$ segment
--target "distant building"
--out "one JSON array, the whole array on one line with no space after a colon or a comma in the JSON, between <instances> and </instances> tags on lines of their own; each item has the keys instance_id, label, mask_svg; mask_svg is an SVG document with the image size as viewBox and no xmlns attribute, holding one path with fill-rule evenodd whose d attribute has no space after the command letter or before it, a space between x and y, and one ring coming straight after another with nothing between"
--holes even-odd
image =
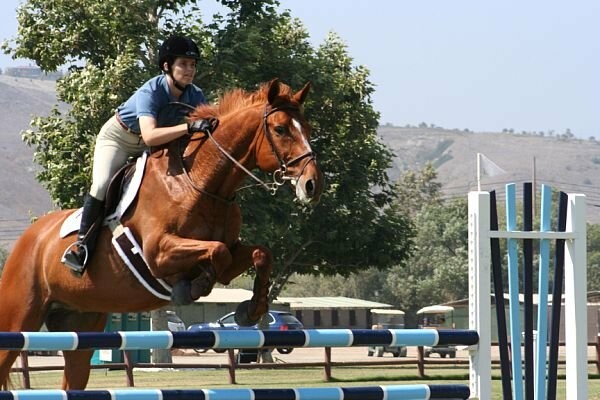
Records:
<instances>
[{"instance_id":1,"label":"distant building","mask_svg":"<svg viewBox=\"0 0 600 400\"><path fill-rule=\"evenodd\" d=\"M373 324L373 318L371 309L391 309L393 305L382 303L359 299L338 296L336 297L278 297L277 301L289 305L290 310L297 318L303 322L305 328L351 328L355 329L364 328L371 328Z\"/></svg>"},{"instance_id":2,"label":"distant building","mask_svg":"<svg viewBox=\"0 0 600 400\"><path fill-rule=\"evenodd\" d=\"M322 328L371 328L373 321L371 309L391 309L392 305L364 300L344 297L279 297L270 305L271 309L291 312L302 322L307 329ZM251 298L254 293L250 290L242 289L214 288L208 296L200 298L190 305L173 307L187 326L194 323L211 322L228 313L236 310L238 304Z\"/></svg>"},{"instance_id":3,"label":"distant building","mask_svg":"<svg viewBox=\"0 0 600 400\"><path fill-rule=\"evenodd\" d=\"M591 291L587 293L587 317L588 327L587 332L588 342L596 342L598 335L600 324L600 291ZM460 329L468 329L469 324L468 319L469 315L468 304L468 299L464 299L442 304L454 307L454 318L455 328ZM495 300L495 296L491 293L490 300L490 306L492 311L491 328L491 340L495 343L498 339L498 333ZM564 293L563 295L563 302L561 306L561 310L559 336L559 340L564 342L565 338L565 322ZM505 318L507 322L507 329L510 328L509 294L504 293L505 312ZM538 295L534 293L533 298L534 329L537 325L538 301ZM520 309L521 315L521 327L524 327L524 294L519 294ZM552 295L548 294L548 326L550 326L551 319Z\"/></svg>"},{"instance_id":4,"label":"distant building","mask_svg":"<svg viewBox=\"0 0 600 400\"><path fill-rule=\"evenodd\" d=\"M56 80L62 77L63 75L62 71L48 72L50 73L44 72L38 67L29 65L31 66L6 67L4 71L4 75L23 78L36 79Z\"/></svg>"}]
</instances>

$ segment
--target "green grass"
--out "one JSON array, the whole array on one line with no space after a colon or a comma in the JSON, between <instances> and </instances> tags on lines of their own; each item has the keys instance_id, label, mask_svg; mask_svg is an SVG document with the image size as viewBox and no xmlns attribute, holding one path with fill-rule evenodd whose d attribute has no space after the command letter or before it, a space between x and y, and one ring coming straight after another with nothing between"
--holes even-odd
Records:
<instances>
[{"instance_id":1,"label":"green grass","mask_svg":"<svg viewBox=\"0 0 600 400\"><path fill-rule=\"evenodd\" d=\"M468 372L466 368L436 368L429 365L427 378L419 378L414 366L364 366L362 367L336 367L332 369L333 381L327 382L322 368L265 369L257 370L236 370L236 384L230 386L228 373L226 369L194 370L134 370L134 380L136 388L190 389L209 388L217 389L224 388L268 388L334 386L359 386L422 383L441 384L468 384ZM126 377L124 371L112 370L93 370L87 389L108 389L126 388ZM61 372L36 372L31 374L31 384L34 389L48 389L60 387L62 376ZM589 400L600 400L600 377L591 374L588 383ZM493 400L502 400L499 372L495 370L492 384ZM565 385L564 376L559 376L557 391L559 400L565 400ZM20 387L20 375L13 374L12 379L16 388Z\"/></svg>"}]
</instances>

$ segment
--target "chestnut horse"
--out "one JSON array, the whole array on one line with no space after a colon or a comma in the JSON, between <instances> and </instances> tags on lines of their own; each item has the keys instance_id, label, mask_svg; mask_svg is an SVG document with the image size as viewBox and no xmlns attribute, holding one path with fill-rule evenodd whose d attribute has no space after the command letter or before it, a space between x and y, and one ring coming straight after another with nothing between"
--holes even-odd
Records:
<instances>
[{"instance_id":1,"label":"chestnut horse","mask_svg":"<svg viewBox=\"0 0 600 400\"><path fill-rule=\"evenodd\" d=\"M251 94L238 89L222 95L217 105L201 105L189 115L190 120L216 118L220 122L212 135L198 134L191 138L182 138L152 152L147 161L145 173L137 197L122 218L122 224L129 228L143 248L143 254L153 275L172 285L185 282L190 301L209 294L216 282L226 284L253 266L256 272L253 295L240 316L241 323L254 324L268 311L268 295L272 258L270 251L264 247L240 243L241 212L234 200L236 191L249 174L259 180L249 171L254 168L273 173L271 188L289 182L294 186L296 198L303 203L317 203L321 192L323 178L309 144L310 128L303 114L302 105L309 90L309 83L296 93L278 80L273 80ZM63 252L73 241L72 237L59 238L59 227L74 210L62 210L43 216L28 228L17 241L6 263L0 284L0 331L38 331L44 322L50 331L103 331L109 313L148 311L167 305L168 301L154 296L137 281L111 246L111 231L104 226L99 233L96 249L82 277L75 277L60 260ZM64 351L63 389L85 389L89 378L91 350ZM6 384L11 366L19 351L0 351L0 384Z\"/></svg>"}]
</instances>

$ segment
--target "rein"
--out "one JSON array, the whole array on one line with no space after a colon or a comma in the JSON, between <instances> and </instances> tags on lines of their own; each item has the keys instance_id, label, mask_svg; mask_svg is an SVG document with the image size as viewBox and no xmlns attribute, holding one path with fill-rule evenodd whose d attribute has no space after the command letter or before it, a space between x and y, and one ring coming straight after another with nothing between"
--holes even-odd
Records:
<instances>
[{"instance_id":1,"label":"rein","mask_svg":"<svg viewBox=\"0 0 600 400\"><path fill-rule=\"evenodd\" d=\"M267 104L263 117L263 123L267 139L269 142L273 153L277 159L280 167L273 172L273 182L267 183L261 179L244 166L225 149L220 144L213 136L213 132L216 128L218 124L218 120L212 121L213 129L209 129L204 132L216 146L219 151L250 177L257 182L257 185L262 187L274 196L280 186L284 185L286 181L291 181L302 175L303 171L309 163L315 159L315 154L311 150L286 162L281 156L274 143L267 119L273 113L287 109L296 109L292 107L283 107L273 108L269 110ZM227 199L209 192L200 187L194 183L187 169L183 160L183 155L184 151L181 149L182 139L179 143L180 150L179 153L179 161L185 176L190 184L195 190L212 198L227 203L234 203L235 197ZM286 175L288 167L298 163L306 158L307 160L297 176L290 176Z\"/></svg>"}]
</instances>

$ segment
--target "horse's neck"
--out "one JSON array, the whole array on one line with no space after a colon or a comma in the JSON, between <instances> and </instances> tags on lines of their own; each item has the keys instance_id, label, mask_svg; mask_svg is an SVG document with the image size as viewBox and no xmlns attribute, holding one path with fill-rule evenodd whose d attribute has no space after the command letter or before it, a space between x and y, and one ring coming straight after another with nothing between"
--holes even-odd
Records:
<instances>
[{"instance_id":1,"label":"horse's neck","mask_svg":"<svg viewBox=\"0 0 600 400\"><path fill-rule=\"evenodd\" d=\"M186 164L190 177L195 185L210 193L226 199L232 198L247 175L244 171L233 163L218 147L212 139L206 138L203 144L197 146L189 145L185 154L189 160ZM255 165L255 149L259 124L232 124L225 120L222 121L213 138L223 149L247 169L253 169Z\"/></svg>"}]
</instances>

